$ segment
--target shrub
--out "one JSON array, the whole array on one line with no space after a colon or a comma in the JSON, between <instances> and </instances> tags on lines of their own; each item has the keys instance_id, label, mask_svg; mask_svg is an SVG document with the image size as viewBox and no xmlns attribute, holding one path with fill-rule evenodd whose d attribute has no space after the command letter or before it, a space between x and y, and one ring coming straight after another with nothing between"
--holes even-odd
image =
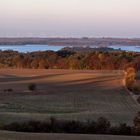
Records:
<instances>
[{"instance_id":1,"label":"shrub","mask_svg":"<svg viewBox=\"0 0 140 140\"><path fill-rule=\"evenodd\" d=\"M98 134L105 134L109 133L110 128L111 124L110 123L106 118L102 117L100 117L97 121L96 130Z\"/></svg>"},{"instance_id":2,"label":"shrub","mask_svg":"<svg viewBox=\"0 0 140 140\"><path fill-rule=\"evenodd\" d=\"M90 134L96 134L97 133L96 130L97 122L93 121L88 121L86 124L85 133Z\"/></svg>"},{"instance_id":3,"label":"shrub","mask_svg":"<svg viewBox=\"0 0 140 140\"><path fill-rule=\"evenodd\" d=\"M140 98L139 96L137 100L138 102L139 104L140 102Z\"/></svg>"},{"instance_id":4,"label":"shrub","mask_svg":"<svg viewBox=\"0 0 140 140\"><path fill-rule=\"evenodd\" d=\"M4 92L13 92L13 89L9 88L10 89L4 89Z\"/></svg>"},{"instance_id":5,"label":"shrub","mask_svg":"<svg viewBox=\"0 0 140 140\"><path fill-rule=\"evenodd\" d=\"M123 124L118 125L120 126L115 126L110 128L110 133L114 135L132 135L132 128L126 124L125 123Z\"/></svg>"},{"instance_id":6,"label":"shrub","mask_svg":"<svg viewBox=\"0 0 140 140\"><path fill-rule=\"evenodd\" d=\"M134 120L134 124L133 131L134 135L136 135L140 136L140 111L135 118Z\"/></svg>"},{"instance_id":7,"label":"shrub","mask_svg":"<svg viewBox=\"0 0 140 140\"><path fill-rule=\"evenodd\" d=\"M79 121L75 121L57 120L55 118L51 118L49 119L51 120L42 122L40 121L34 121L22 122L18 122L12 123L8 125L4 125L1 129L6 130L22 132L30 132L55 133L69 133L88 134L103 134L122 135L140 135L140 113L138 113L138 114L134 120L134 125L135 126L131 127L124 123L117 126L111 126L110 122L105 118L102 117L97 120L96 122L94 121L83 122Z\"/></svg>"},{"instance_id":8,"label":"shrub","mask_svg":"<svg viewBox=\"0 0 140 140\"><path fill-rule=\"evenodd\" d=\"M139 81L138 81L134 82L134 84L132 86L132 91L135 93L133 94L139 95L140 93L140 85Z\"/></svg>"},{"instance_id":9,"label":"shrub","mask_svg":"<svg viewBox=\"0 0 140 140\"><path fill-rule=\"evenodd\" d=\"M126 72L126 78L125 79L126 85L128 88L132 86L131 85L134 83L136 76L136 72L134 68L132 67L131 67L127 69Z\"/></svg>"},{"instance_id":10,"label":"shrub","mask_svg":"<svg viewBox=\"0 0 140 140\"><path fill-rule=\"evenodd\" d=\"M32 83L28 85L28 89L31 91L37 90L35 89L37 88L36 84Z\"/></svg>"}]
</instances>

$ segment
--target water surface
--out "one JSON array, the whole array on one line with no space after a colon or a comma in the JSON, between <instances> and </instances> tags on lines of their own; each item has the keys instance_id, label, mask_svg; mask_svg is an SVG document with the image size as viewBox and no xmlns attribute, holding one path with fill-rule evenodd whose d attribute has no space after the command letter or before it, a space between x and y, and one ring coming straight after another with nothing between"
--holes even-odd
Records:
<instances>
[{"instance_id":1,"label":"water surface","mask_svg":"<svg viewBox=\"0 0 140 140\"><path fill-rule=\"evenodd\" d=\"M65 47L66 46L58 46L42 45L38 45L34 44L36 45L0 45L0 50L12 50L25 53L27 52L42 51L52 50L53 51L57 51ZM114 46L109 46L109 48L120 49L126 51L140 52L140 46L125 46L118 45ZM93 46L92 47L93 49Z\"/></svg>"},{"instance_id":2,"label":"water surface","mask_svg":"<svg viewBox=\"0 0 140 140\"><path fill-rule=\"evenodd\" d=\"M109 48L118 49L122 50L127 51L140 52L140 46L125 46L117 45L115 46L109 46Z\"/></svg>"},{"instance_id":3,"label":"water surface","mask_svg":"<svg viewBox=\"0 0 140 140\"><path fill-rule=\"evenodd\" d=\"M20 52L24 52L24 53L28 52L41 51L47 51L48 50L57 51L65 47L63 46L56 46L42 45L0 45L0 50L4 51L5 50L12 50Z\"/></svg>"}]
</instances>

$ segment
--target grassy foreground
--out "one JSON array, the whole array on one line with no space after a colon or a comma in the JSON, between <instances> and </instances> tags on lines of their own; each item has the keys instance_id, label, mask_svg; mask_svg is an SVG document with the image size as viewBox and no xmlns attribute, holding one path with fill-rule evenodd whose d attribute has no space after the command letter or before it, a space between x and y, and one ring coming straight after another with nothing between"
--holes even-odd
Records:
<instances>
[{"instance_id":1,"label":"grassy foreground","mask_svg":"<svg viewBox=\"0 0 140 140\"><path fill-rule=\"evenodd\" d=\"M83 135L77 134L79 135L69 134L47 134L31 133L20 133L12 132L4 131L0 131L0 140L139 140L139 137L122 136L115 136L99 135Z\"/></svg>"}]
</instances>

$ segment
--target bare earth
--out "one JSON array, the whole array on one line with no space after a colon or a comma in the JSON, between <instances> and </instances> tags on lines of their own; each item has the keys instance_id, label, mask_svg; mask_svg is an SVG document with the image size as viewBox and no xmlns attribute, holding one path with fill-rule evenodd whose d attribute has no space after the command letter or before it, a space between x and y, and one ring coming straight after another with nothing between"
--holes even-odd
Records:
<instances>
[{"instance_id":1,"label":"bare earth","mask_svg":"<svg viewBox=\"0 0 140 140\"><path fill-rule=\"evenodd\" d=\"M5 131L1 131L0 134L0 140L139 140L140 138L140 137L123 136L115 136L99 135L83 135L77 134L79 135L74 134L76 135L70 134L41 134L35 133L37 134L33 133L21 133L11 132Z\"/></svg>"},{"instance_id":2,"label":"bare earth","mask_svg":"<svg viewBox=\"0 0 140 140\"><path fill-rule=\"evenodd\" d=\"M0 72L0 122L7 123L16 121L37 120L47 120L49 116L53 116L59 119L68 119L85 121L90 119L91 120L95 120L102 116L107 118L114 124L125 123L132 124L135 115L139 111L140 107L134 99L129 95L128 91L124 87L123 82L123 72L119 71L87 71L65 70L35 70L23 69L19 70L15 69L2 69ZM37 87L37 91L33 92L28 92L28 85L31 83L36 83ZM10 93L5 93L4 90L9 88L12 88L14 91Z\"/></svg>"}]
</instances>

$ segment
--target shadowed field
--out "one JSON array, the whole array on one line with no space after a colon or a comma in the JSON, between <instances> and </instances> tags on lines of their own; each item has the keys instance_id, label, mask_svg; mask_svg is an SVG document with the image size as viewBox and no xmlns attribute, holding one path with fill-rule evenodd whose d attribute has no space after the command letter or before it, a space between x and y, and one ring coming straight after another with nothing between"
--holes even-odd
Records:
<instances>
[{"instance_id":1,"label":"shadowed field","mask_svg":"<svg viewBox=\"0 0 140 140\"><path fill-rule=\"evenodd\" d=\"M0 72L0 122L7 123L15 121L38 120L46 120L48 117L53 116L59 119L68 119L85 121L90 119L91 120L95 120L101 116L105 117L110 120L113 124L124 123L132 124L133 119L136 114L139 110L139 105L133 99L129 94L124 87L123 82L123 72L119 71L87 71L65 70L30 70L26 69L20 70L12 70L8 69L6 70L2 69ZM31 83L36 83L37 87L37 90L33 92L28 92L28 85ZM5 93L4 90L9 88L12 88L14 91L10 93Z\"/></svg>"},{"instance_id":2,"label":"shadowed field","mask_svg":"<svg viewBox=\"0 0 140 140\"><path fill-rule=\"evenodd\" d=\"M21 133L11 132L5 131L1 131L0 134L0 139L3 140L139 140L139 137L123 136L115 136L99 135L83 135L77 134L79 135L74 134L76 135L70 134L41 134L35 133L37 134L33 133Z\"/></svg>"}]
</instances>

